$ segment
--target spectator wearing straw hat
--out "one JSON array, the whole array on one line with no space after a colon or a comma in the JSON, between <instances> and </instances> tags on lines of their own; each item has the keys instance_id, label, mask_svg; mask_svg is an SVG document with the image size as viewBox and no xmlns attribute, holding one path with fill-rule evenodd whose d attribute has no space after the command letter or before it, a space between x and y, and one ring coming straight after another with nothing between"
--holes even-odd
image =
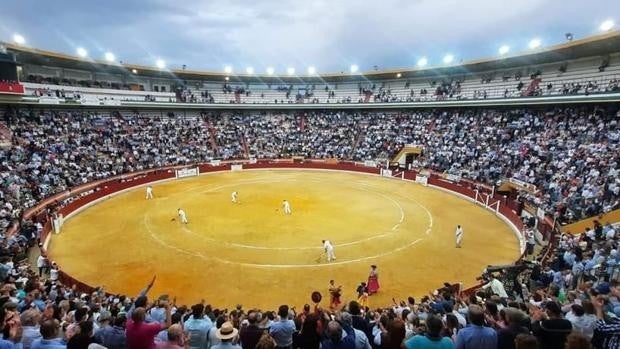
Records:
<instances>
[{"instance_id":1,"label":"spectator wearing straw hat","mask_svg":"<svg viewBox=\"0 0 620 349\"><path fill-rule=\"evenodd\" d=\"M212 346L211 349L243 349L240 345L234 343L234 341L237 337L238 331L233 325L230 321L226 321L217 331L216 336L221 342L220 344Z\"/></svg>"}]
</instances>

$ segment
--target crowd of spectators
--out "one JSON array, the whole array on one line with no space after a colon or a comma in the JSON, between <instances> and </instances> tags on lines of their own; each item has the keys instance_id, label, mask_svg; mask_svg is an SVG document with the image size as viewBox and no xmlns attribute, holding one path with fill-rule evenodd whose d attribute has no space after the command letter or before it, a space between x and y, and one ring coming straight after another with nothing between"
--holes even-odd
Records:
<instances>
[{"instance_id":1,"label":"crowd of spectators","mask_svg":"<svg viewBox=\"0 0 620 349\"><path fill-rule=\"evenodd\" d=\"M268 113L225 113L217 115L202 114L190 117L147 116L130 113L114 113L106 116L90 113L35 112L18 116L7 113L6 121L11 131L13 146L0 150L2 183L0 189L1 225L5 227L23 210L49 195L86 182L127 172L162 166L206 162L212 159L304 157L386 161L407 144L416 144L424 148L423 155L415 160L414 166L450 173L489 184L505 178L515 178L539 188L537 193L523 193L523 197L550 212L556 212L560 221L570 221L612 210L620 205L620 173L618 158L620 135L617 110L586 107L544 110L493 110L368 112Z\"/></svg>"},{"instance_id":2,"label":"crowd of spectators","mask_svg":"<svg viewBox=\"0 0 620 349\"><path fill-rule=\"evenodd\" d=\"M131 113L32 112L24 113L6 112L4 121L11 132L13 145L0 151L0 222L5 230L23 211L45 197L83 183L141 169L243 157L274 158L296 156L379 161L388 158L406 144L416 144L425 149L414 165L452 173L489 183L508 176L536 185L541 191L529 199L562 217L582 218L618 207L620 184L618 110L611 108L582 107L542 110L455 110L372 112L223 113L178 117L172 115L148 116ZM484 274L485 286L471 295L462 294L456 286L448 284L424 297L377 308L363 308L355 300L340 309L306 305L297 313L292 306L283 305L277 311L252 309L221 310L200 301L190 307L177 304L166 295L151 300L146 296L155 279L136 297L106 294L102 289L85 295L72 285L63 285L58 278L58 266L47 260L43 251L37 263L38 273L31 268L27 256L28 247L36 246L43 226L35 222L23 222L20 233L7 237L3 232L0 245L0 315L3 331L2 348L145 348L188 348L205 349L304 348L365 349L468 348L616 348L620 348L620 251L618 229L608 224L597 224L580 236L562 236L546 264L537 259Z\"/></svg>"},{"instance_id":3,"label":"crowd of spectators","mask_svg":"<svg viewBox=\"0 0 620 349\"><path fill-rule=\"evenodd\" d=\"M86 89L69 92L51 85L56 85L138 91L145 91L144 85L129 85L117 83L97 82L86 83L54 78L41 79L30 76L28 81L47 84L45 88L27 87L27 93L37 97L53 97L69 100L79 100L83 97L90 96L100 99L133 100L143 99L148 102L173 102L211 104L216 103L237 103L258 104L268 103L283 104L309 103L347 104L352 103L403 103L454 100L474 100L545 96L572 95L589 95L599 93L615 93L619 91L617 78L613 75L588 78L580 77L576 78L564 77L560 80L547 77L543 80L540 70L530 75L528 80L517 74L513 83L510 78L504 77L502 82L484 74L480 83L474 83L472 79L445 77L441 80L419 81L413 83L409 80L376 81L356 84L352 83L327 83L323 86L305 83L281 85L241 83L234 84L227 82L218 87L214 84L196 83L195 88L193 82L183 82L188 85L172 85L170 91L176 91L176 97L150 95L146 92L147 96L118 92L108 97L103 93L97 93ZM154 91L165 92L157 89L165 86L155 85Z\"/></svg>"},{"instance_id":4,"label":"crowd of spectators","mask_svg":"<svg viewBox=\"0 0 620 349\"><path fill-rule=\"evenodd\" d=\"M202 300L190 306L176 303L176 299L166 294L153 298L148 295L156 277L135 297L107 293L99 286L91 293L80 292L75 286L62 284L58 279L58 273L48 272L44 263L38 275L20 256L4 257L0 267L0 277L4 280L0 288L0 316L3 335L0 347L10 349L84 349L88 348L133 349L274 349L278 348L299 349L424 349L429 348L456 349L611 349L620 347L620 330L619 233L613 226L607 225L590 229L580 236L562 236L551 260L545 266L535 260L486 272L483 287L469 294L461 293L460 285L447 283L422 298L408 297L400 302L393 298L393 305L365 307L353 300L342 306L327 306L317 290L310 297L314 305L306 304L299 310L284 300L277 310L236 307L230 310L215 307Z\"/></svg>"}]
</instances>

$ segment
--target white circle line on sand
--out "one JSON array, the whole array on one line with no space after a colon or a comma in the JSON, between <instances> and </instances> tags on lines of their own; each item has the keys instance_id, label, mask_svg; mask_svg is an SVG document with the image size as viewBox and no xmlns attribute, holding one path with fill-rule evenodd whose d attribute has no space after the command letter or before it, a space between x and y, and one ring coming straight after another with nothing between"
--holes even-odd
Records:
<instances>
[{"instance_id":1,"label":"white circle line on sand","mask_svg":"<svg viewBox=\"0 0 620 349\"><path fill-rule=\"evenodd\" d=\"M201 239L218 243L225 245L248 249L269 250L297 250L324 249L320 246L283 247L275 247L248 245L224 241L201 235L184 226L182 230L195 236ZM340 247L358 244L373 240L379 239L393 234L403 222L405 217L404 210L398 201L382 193L364 188L359 187L355 189L373 193L381 196L395 204L399 210L400 216L398 223L393 226L390 232L383 233L366 238L344 243L334 245L334 247ZM271 179L255 180L246 180L241 184L267 183L280 182L282 178L275 180ZM226 184L208 188L200 193L212 192L227 187L232 187L238 184L238 182L234 184ZM410 199L426 211L430 219L429 229L425 230L427 235L432 227L432 217L427 209L417 201ZM288 177L289 180L325 182L326 180L314 178L303 178L303 179ZM192 188L193 191L201 188L199 188Z\"/></svg>"},{"instance_id":2,"label":"white circle line on sand","mask_svg":"<svg viewBox=\"0 0 620 349\"><path fill-rule=\"evenodd\" d=\"M235 262L223 259L213 256L206 256L201 253L188 251L167 243L154 234L148 222L148 216L145 214L143 223L150 234L152 239L160 245L169 249L172 249L178 252L196 257L206 260L214 260L221 263L227 264L238 265L246 267L263 268L311 268L326 267L338 265L342 265L356 263L378 258L387 256L401 251L411 247L424 240L419 238L409 243L395 249L375 255L350 260L333 262L321 264L265 264L255 263Z\"/></svg>"},{"instance_id":3,"label":"white circle line on sand","mask_svg":"<svg viewBox=\"0 0 620 349\"><path fill-rule=\"evenodd\" d=\"M280 182L284 179L294 181L302 181L327 182L326 180L322 179L303 177L305 178L289 177L280 177L277 179L247 180L240 180L232 184L226 184L213 187L209 188L209 185L201 186L194 188L189 189L175 193L174 195L176 195L190 191L201 189L206 187L207 189L200 193L206 193L228 187L233 187L239 184L270 183L274 183ZM382 196L388 200L392 201L397 207L399 209L400 215L399 223L403 222L405 217L403 208L397 201L390 197L389 197L382 193L367 188L363 188L360 186L370 186L357 182L360 187L354 188L364 191L371 192L380 196ZM413 200L417 205L422 206L419 202Z\"/></svg>"}]
</instances>

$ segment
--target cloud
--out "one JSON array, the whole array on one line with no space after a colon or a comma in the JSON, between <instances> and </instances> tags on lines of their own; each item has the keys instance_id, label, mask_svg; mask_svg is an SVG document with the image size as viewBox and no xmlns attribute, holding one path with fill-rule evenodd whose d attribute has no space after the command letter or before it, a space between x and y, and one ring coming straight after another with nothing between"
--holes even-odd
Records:
<instances>
[{"instance_id":1,"label":"cloud","mask_svg":"<svg viewBox=\"0 0 620 349\"><path fill-rule=\"evenodd\" d=\"M248 1L244 0L174 1L162 0L132 1L110 0L102 3L76 0L63 1L63 5L32 0L22 0L4 4L6 8L0 16L0 36L9 38L13 31L21 31L34 46L73 53L76 45L86 46L92 52L111 50L126 62L152 64L156 56L166 59L171 66L186 64L188 68L221 70L228 63L240 71L250 65L261 71L267 66L273 66L282 72L291 65L303 72L308 65L314 65L321 71L341 71L355 62L363 69L412 66L419 57L426 56L432 64L448 52L465 59L494 55L500 44L507 43L517 49L524 49L531 36L542 36L545 44L561 42L564 32L574 32L578 37L592 34L598 24L610 12L617 13L620 6L615 1L535 0L505 1L477 0L334 0L292 1L274 0Z\"/></svg>"}]
</instances>

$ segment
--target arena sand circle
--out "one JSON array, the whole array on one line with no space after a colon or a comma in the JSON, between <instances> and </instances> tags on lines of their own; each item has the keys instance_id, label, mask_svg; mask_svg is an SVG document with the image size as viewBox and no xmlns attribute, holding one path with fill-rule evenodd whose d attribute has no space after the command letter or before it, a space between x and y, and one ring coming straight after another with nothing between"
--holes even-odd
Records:
<instances>
[{"instance_id":1,"label":"arena sand circle","mask_svg":"<svg viewBox=\"0 0 620 349\"><path fill-rule=\"evenodd\" d=\"M158 277L151 295L170 294L186 305L204 300L218 307L230 307L240 303L265 309L284 303L300 306L309 302L309 294L316 289L326 295L330 278L344 287L343 300L356 299L355 286L366 280L371 263L379 266L381 290L370 298L370 307L391 304L392 297L402 299L410 295L421 296L445 282L463 282L465 286L476 284L475 279L488 264L509 264L519 257L519 244L511 228L493 213L457 196L410 182L357 173L316 170L252 170L240 172L222 172L154 184L154 200L146 200L144 186L106 199L84 210L66 221L60 234L54 235L49 246L51 257L70 275L92 286L104 285L108 292L135 295L154 274ZM329 263L324 258L316 262L322 251L321 239L329 239L335 246L336 261ZM462 249L455 248L454 231L457 224L464 225L465 235ZM190 224L181 224L176 214L178 208L184 208ZM281 204L286 199L291 203L292 215L284 215ZM239 204L231 203L232 191L239 192Z\"/></svg>"}]
</instances>

